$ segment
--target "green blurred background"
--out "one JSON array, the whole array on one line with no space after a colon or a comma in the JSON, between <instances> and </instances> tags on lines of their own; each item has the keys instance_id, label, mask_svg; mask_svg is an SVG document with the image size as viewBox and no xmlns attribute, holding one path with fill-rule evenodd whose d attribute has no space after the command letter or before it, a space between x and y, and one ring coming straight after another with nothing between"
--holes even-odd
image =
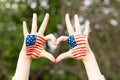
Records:
<instances>
[{"instance_id":1,"label":"green blurred background","mask_svg":"<svg viewBox=\"0 0 120 80\"><path fill-rule=\"evenodd\" d=\"M101 71L104 75L106 79L107 80L120 80L120 0L0 0L0 80L11 80L11 78L14 74L16 67L17 61L22 45L24 39L22 29L22 21L26 21L30 32L32 17L32 13L37 13L38 17L38 27L40 26L46 12L50 14L50 18L49 23L46 30L45 35L50 34L50 33L54 34L57 38L62 35L68 35L66 28L64 17L66 13L70 14L71 19L72 23L74 18L74 14L79 14L79 19L82 26L84 26L84 22L88 20L90 21L91 31L90 35L89 36L89 43L95 55ZM28 80L87 80L87 75L83 64L82 61L77 61L73 59L66 59L56 64L55 64L44 58L39 58L41 59L33 60L32 62L30 74L30 79ZM69 47L65 41L57 46L55 46L49 42L48 42L45 49L50 52L56 57L61 53L69 50ZM90 74L94 74L94 71L93 73Z\"/></svg>"}]
</instances>

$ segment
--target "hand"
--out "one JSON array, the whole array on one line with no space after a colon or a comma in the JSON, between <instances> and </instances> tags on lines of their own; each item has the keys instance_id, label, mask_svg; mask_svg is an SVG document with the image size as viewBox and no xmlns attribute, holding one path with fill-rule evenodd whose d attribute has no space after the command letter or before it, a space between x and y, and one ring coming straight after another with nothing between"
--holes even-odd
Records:
<instances>
[{"instance_id":1,"label":"hand","mask_svg":"<svg viewBox=\"0 0 120 80\"><path fill-rule=\"evenodd\" d=\"M53 43L54 45L56 41L56 38L51 34L50 34L46 36L43 35L47 25L49 18L49 14L47 13L42 23L40 28L39 29L37 33L37 14L34 13L33 16L32 22L32 26L31 33L28 33L27 26L25 20L23 23L23 31L25 40L23 46L22 51L21 49L21 53L25 53L21 55L23 55L30 59L31 58L35 58L44 57L52 61L53 62L55 62L55 58L51 54L44 50L44 44L45 44L47 40L51 40Z\"/></svg>"},{"instance_id":2,"label":"hand","mask_svg":"<svg viewBox=\"0 0 120 80\"><path fill-rule=\"evenodd\" d=\"M69 18L69 14L66 14L65 18L66 22L67 29L69 34L69 37L65 36L62 36L57 39L57 44L62 41L66 41L67 39L68 44L69 44L71 49L67 52L63 53L57 57L56 62L58 62L66 58L69 58L82 59L87 55L88 48L89 44L88 46L88 41L89 27L89 22L86 23L85 31L82 33L80 27L79 20L78 19L78 15L77 14L74 16L75 20L75 32L74 30L71 23Z\"/></svg>"}]
</instances>

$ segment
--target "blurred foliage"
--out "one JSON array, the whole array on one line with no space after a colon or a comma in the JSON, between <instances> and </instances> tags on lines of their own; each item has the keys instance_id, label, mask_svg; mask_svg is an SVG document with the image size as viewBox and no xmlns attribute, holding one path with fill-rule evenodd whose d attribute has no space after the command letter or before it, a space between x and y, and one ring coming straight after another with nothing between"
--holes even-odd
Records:
<instances>
[{"instance_id":1,"label":"blurred foliage","mask_svg":"<svg viewBox=\"0 0 120 80\"><path fill-rule=\"evenodd\" d=\"M11 78L14 74L16 67L17 61L22 44L24 39L22 31L22 21L27 21L27 25L30 31L32 16L33 13L37 13L38 17L38 27L39 27L44 17L45 13L49 13L50 14L50 18L48 26L46 30L45 35L52 33L56 36L56 38L62 35L68 35L65 25L64 16L67 13L69 13L71 17L72 22L73 21L73 17L75 13L79 14L79 18L82 26L84 26L84 22L88 20L91 22L91 32L89 36L89 42L98 62L100 68L106 79L107 80L120 80L120 61L120 51L119 46L120 36L120 0L55 0L4 0L0 0L0 54L1 52L0 61L0 80L11 80ZM84 66L81 61L76 61L73 59L68 59L64 60L59 63L55 64L51 63L50 61L43 58L41 58L37 60L33 60L31 67L30 80L87 80L87 77L86 72ZM61 53L68 50L70 48L64 44L60 44L56 49L52 50L52 47L46 47L46 48L49 52L53 53L54 56L58 56ZM46 46L50 46L47 43Z\"/></svg>"}]
</instances>

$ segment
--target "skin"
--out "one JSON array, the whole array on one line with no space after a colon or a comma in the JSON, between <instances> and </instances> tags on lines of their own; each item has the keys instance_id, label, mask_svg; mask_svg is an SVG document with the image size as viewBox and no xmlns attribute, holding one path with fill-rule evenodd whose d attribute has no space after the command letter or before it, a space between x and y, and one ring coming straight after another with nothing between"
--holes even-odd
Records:
<instances>
[{"instance_id":1,"label":"skin","mask_svg":"<svg viewBox=\"0 0 120 80\"><path fill-rule=\"evenodd\" d=\"M28 80L29 79L29 75L30 67L32 60L34 57L24 55L26 54L26 49L25 40L22 47L22 48L20 52L17 64L17 66L15 74L13 78L13 80ZM56 38L51 34L50 34L46 36L43 35L47 25L49 18L49 14L48 13L46 14L44 19L37 33L37 14L34 13L33 15L32 24L31 33L29 33L27 29L27 25L25 21L23 21L23 31L24 37L25 39L27 35L32 34L38 35L43 37L46 41L49 40L51 40L53 43L54 45L56 41ZM40 57L44 57L52 61L53 62L55 62L55 60L54 56L49 53L43 49L40 54Z\"/></svg>"},{"instance_id":2,"label":"skin","mask_svg":"<svg viewBox=\"0 0 120 80\"><path fill-rule=\"evenodd\" d=\"M73 35L77 34L86 35L86 39L85 37L86 43L86 54L87 52L86 56L83 56L76 59L78 60L82 60L82 61L84 64L88 77L89 80L105 80L99 69L98 65L93 52L90 47L88 41L89 27L89 22L87 22L85 26L85 30L82 34L80 27L81 27L79 23L78 15L77 14L74 16L75 24L75 30L74 30L72 25L70 21L69 14L66 14L65 18L67 29L67 30L70 36L72 34ZM70 50L66 52L59 55L56 59L56 63L64 59L69 58L74 58L73 54L72 56L72 51ZM66 36L62 36L57 39L57 44L62 41L65 41L69 38Z\"/></svg>"},{"instance_id":3,"label":"skin","mask_svg":"<svg viewBox=\"0 0 120 80\"><path fill-rule=\"evenodd\" d=\"M80 56L82 57L77 58L77 60L82 60L85 66L85 67L88 77L89 80L105 80L103 76L102 76L100 71L96 60L94 54L91 49L88 42L89 26L89 22L86 23L85 30L83 33L81 31L79 22L77 13L74 17L75 19L75 30L74 30L69 18L69 14L66 14L65 18L66 22L67 29L70 36L71 34L73 35L77 34L84 35L82 34L86 35L86 39L85 37L86 43L86 53L88 53L84 56ZM49 15L48 13L46 14L44 19L42 23L40 28L39 29L37 33L37 16L34 12L33 16L32 23L31 33L28 33L27 26L25 21L23 21L23 31L24 37L25 39L27 35L32 34L42 36L47 42L47 40L51 40L53 44L58 44L62 41L66 41L68 38L67 36L63 36L59 37L56 41L56 38L51 34L50 34L46 36L43 35L47 25L49 19ZM15 74L13 78L13 80L27 80L29 79L29 75L30 67L32 60L33 56L28 56L24 55L26 54L26 47L25 42L24 40L23 46L20 52L19 56L16 70ZM55 59L54 56L47 52L43 49L40 54L40 57L44 57L52 61L52 62L56 62L56 63L64 59L69 58L74 58L73 54L72 56L72 51L70 50L67 52L63 53L60 55Z\"/></svg>"}]
</instances>

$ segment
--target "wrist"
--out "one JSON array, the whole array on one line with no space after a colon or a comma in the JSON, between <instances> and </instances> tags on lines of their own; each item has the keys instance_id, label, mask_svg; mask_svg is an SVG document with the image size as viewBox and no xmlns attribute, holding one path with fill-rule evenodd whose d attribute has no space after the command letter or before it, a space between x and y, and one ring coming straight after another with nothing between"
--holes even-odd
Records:
<instances>
[{"instance_id":1,"label":"wrist","mask_svg":"<svg viewBox=\"0 0 120 80\"><path fill-rule=\"evenodd\" d=\"M20 52L17 64L16 70L12 80L28 80L29 76L30 67L32 60L31 58L27 58L24 51L20 50L22 51Z\"/></svg>"},{"instance_id":2,"label":"wrist","mask_svg":"<svg viewBox=\"0 0 120 80\"><path fill-rule=\"evenodd\" d=\"M27 57L24 52L24 55L21 55L20 53L19 58L20 60L27 61L31 62L32 60L32 58L31 57Z\"/></svg>"},{"instance_id":3,"label":"wrist","mask_svg":"<svg viewBox=\"0 0 120 80\"><path fill-rule=\"evenodd\" d=\"M95 57L93 52L90 48L88 44L87 49L87 54L82 60L84 65L87 72L87 73L89 80L103 80L99 78L101 78L101 73L98 65ZM94 74L92 74L90 73L94 72Z\"/></svg>"},{"instance_id":4,"label":"wrist","mask_svg":"<svg viewBox=\"0 0 120 80\"><path fill-rule=\"evenodd\" d=\"M27 56L26 55L26 48L24 44L23 45L23 46L19 54L19 58L21 59L32 60L32 58Z\"/></svg>"}]
</instances>

